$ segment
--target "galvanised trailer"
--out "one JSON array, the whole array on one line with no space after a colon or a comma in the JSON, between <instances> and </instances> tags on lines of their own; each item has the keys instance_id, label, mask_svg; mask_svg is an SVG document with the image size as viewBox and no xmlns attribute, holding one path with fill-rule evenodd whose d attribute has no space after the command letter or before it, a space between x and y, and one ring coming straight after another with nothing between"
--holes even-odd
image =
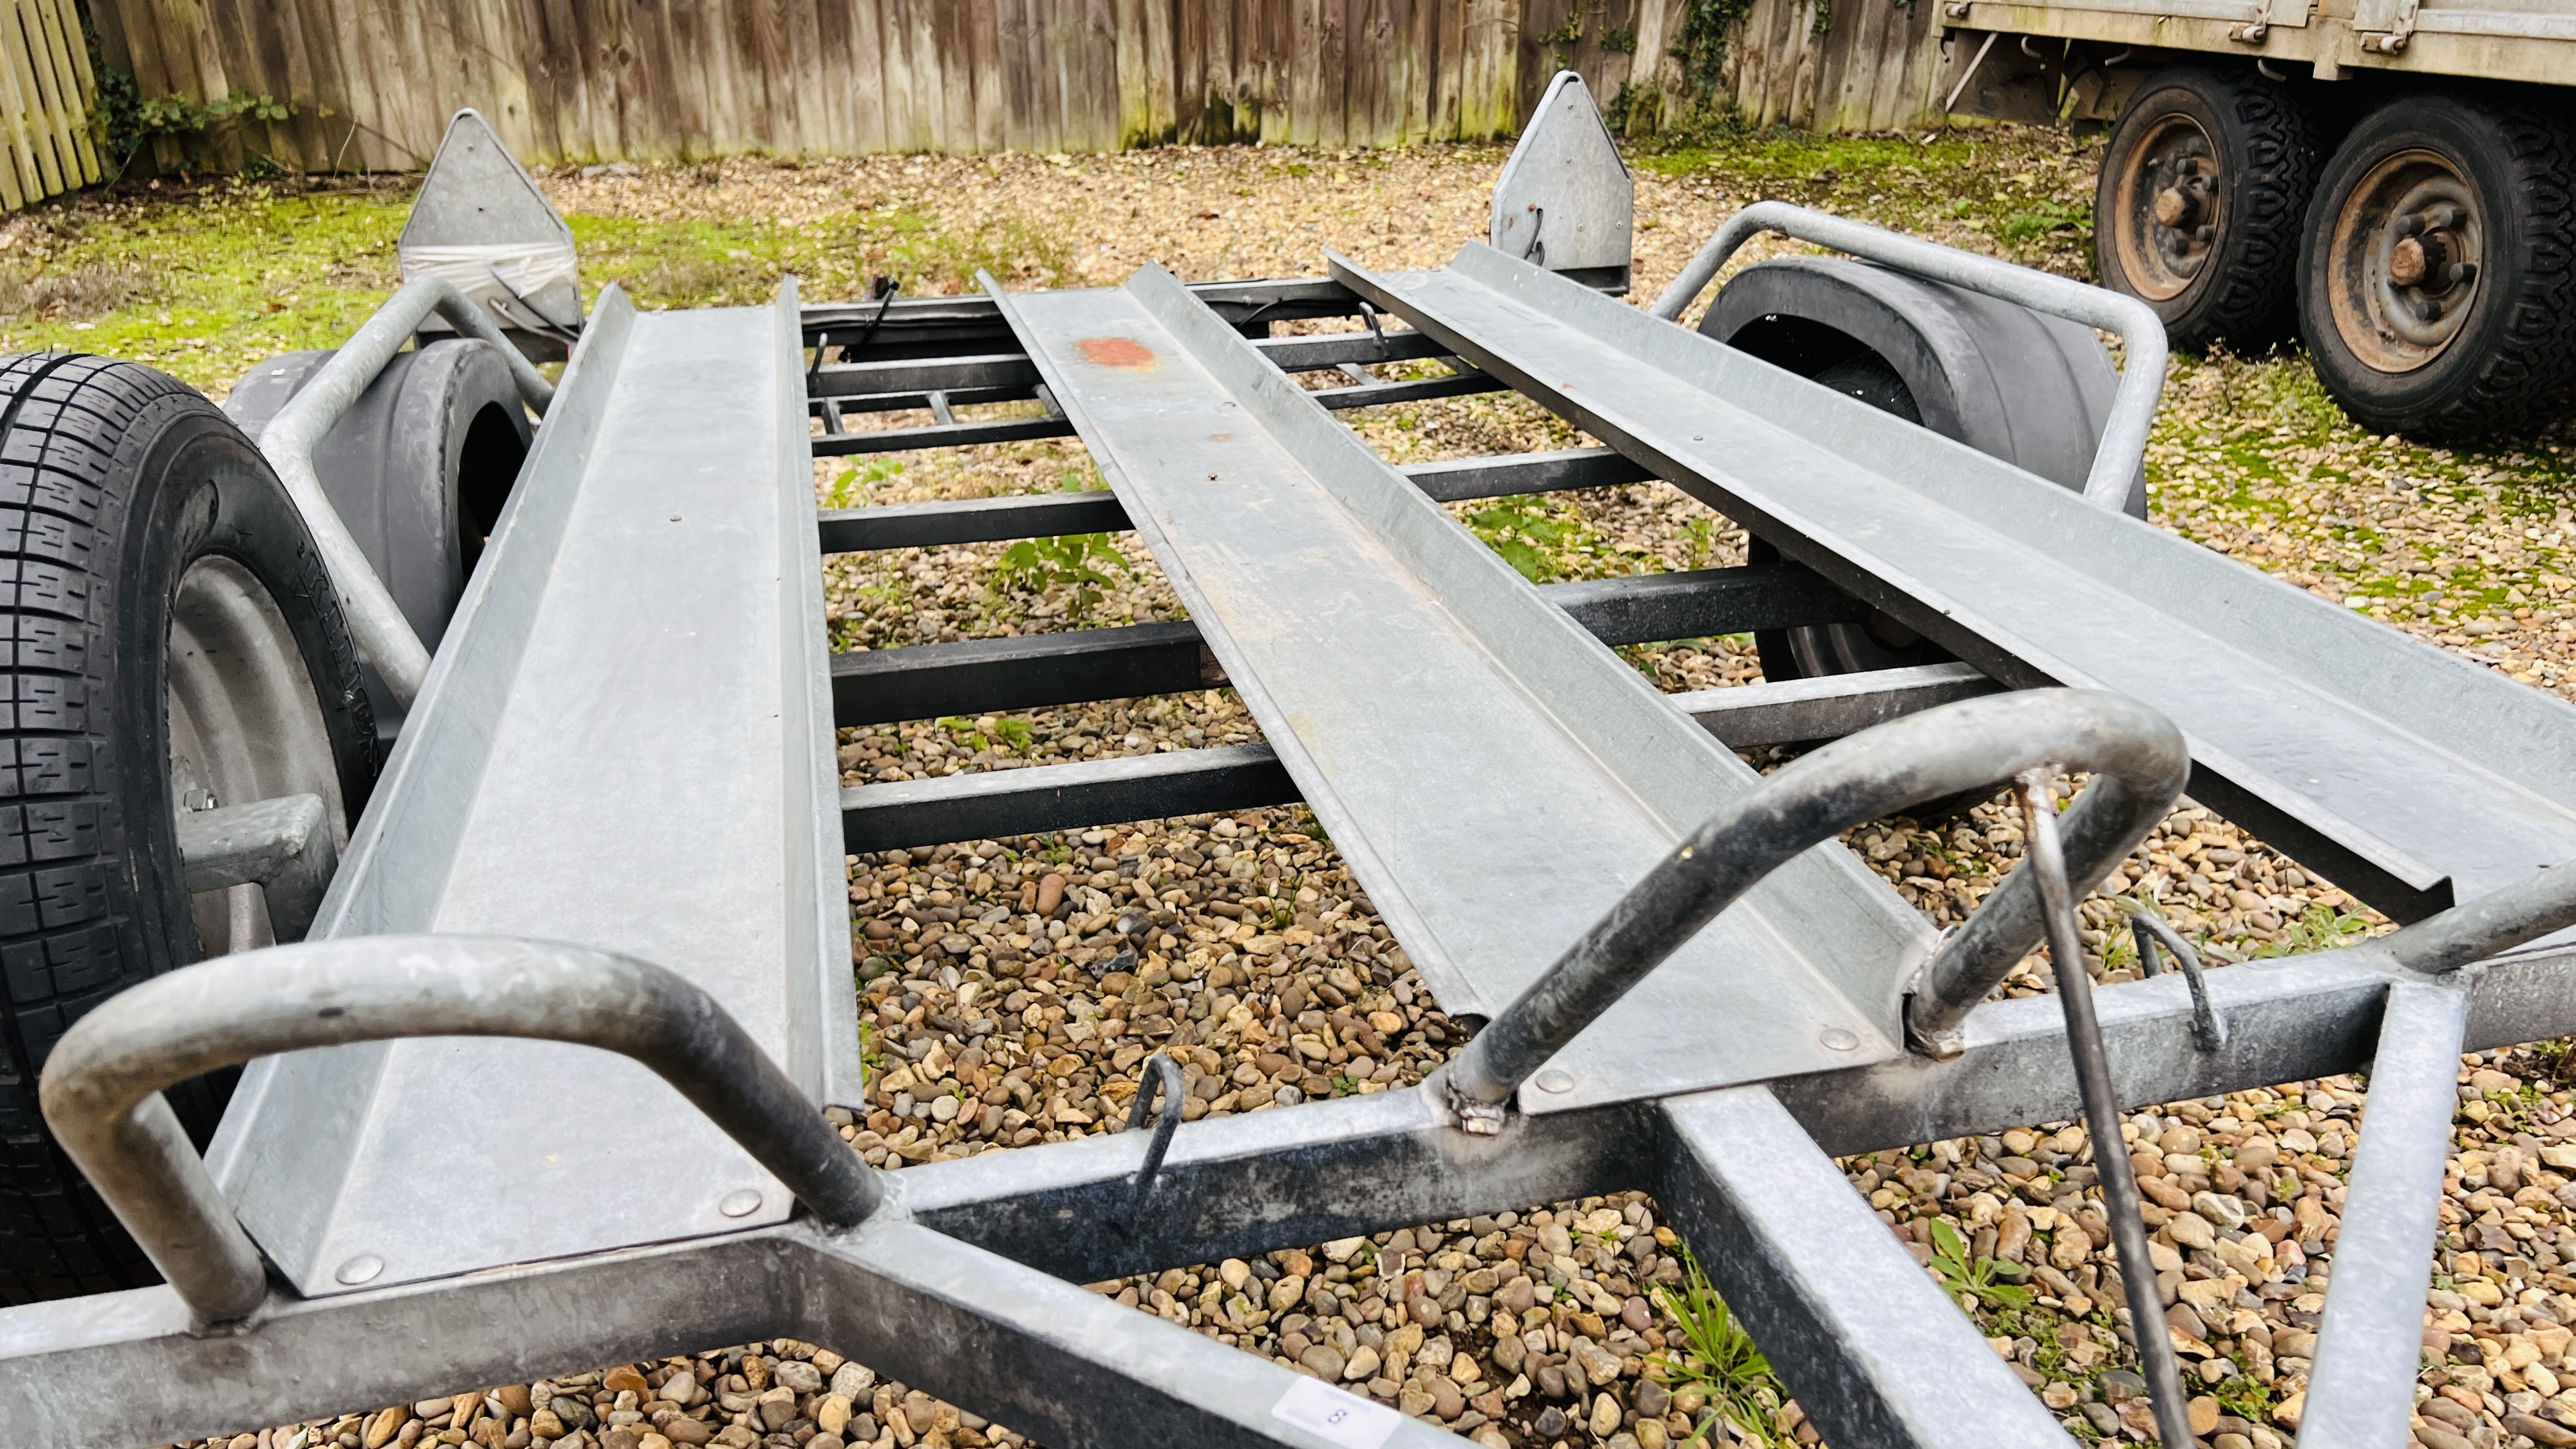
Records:
<instances>
[{"instance_id":1,"label":"galvanised trailer","mask_svg":"<svg viewBox=\"0 0 2576 1449\"><path fill-rule=\"evenodd\" d=\"M431 265L335 356L281 359L234 399L267 455L176 383L96 358L9 362L0 461L20 514L7 937L21 1142L9 1260L30 1303L0 1312L0 1435L12 1443L139 1444L591 1363L792 1332L1058 1444L1433 1444L1438 1427L1082 1290L1109 1276L1615 1189L1648 1188L1825 1435L1837 1445L2065 1445L2068 1436L1857 1196L1829 1156L2077 1116L2116 1142L2121 1107L2371 1068L2371 1103L2344 1209L2302 1434L2318 1444L2390 1443L2405 1432L2460 1051L2576 1032L2576 739L2568 706L2151 527L2131 512L2162 371L2161 324L2137 301L1786 205L1740 213L1650 309L1624 305L1629 191L1608 135L1573 77L1560 77L1497 187L1492 238L1435 270L1188 285L1150 266L1116 289L744 308L640 314L612 287L585 319L541 295L552 216L473 115L460 116L414 216ZM1291 801L1308 805L1471 1045L1422 1087L1180 1125L1181 1067L1148 1058L1128 1132L879 1173L825 1124L824 1108L862 1104L843 853ZM1987 999L2028 950L2080 959L2073 907L2188 790L2409 925L2369 944L2203 973L2179 936L2141 917L2141 949L2183 970L2096 990L2072 968L2053 997ZM831 656L823 630L822 554L1112 528L1140 535L1190 622ZM1239 690L1264 744L836 789L835 724L1200 688ZM1747 566L1533 589L1439 503L1639 479L1660 477L1746 526L1760 546ZM2026 863L1944 937L1834 840L1849 825L2006 784L2025 805ZM816 513L815 457L1069 433L1092 450L1107 492ZM1393 469L1334 417L1355 405L1512 388L1605 446ZM1763 684L1661 696L1611 646L1752 630L1763 639ZM2163 1318L2126 1156L2097 1158L2132 1323ZM1677 324L1737 247L1766 230L1846 252L1746 268L1691 327ZM2169 1342L2139 1342L2168 1443L2188 1432ZM550 388L501 328L572 350ZM1728 748L1818 745L1766 778ZM650 1132L598 1133L565 1106L609 1104ZM166 1283L98 1292L124 1253ZM1358 318L1347 330L1273 335L1295 318ZM400 723L379 775L375 699ZM921 426L852 428L851 415L903 411ZM2125 338L2116 374L2091 328Z\"/></svg>"}]
</instances>

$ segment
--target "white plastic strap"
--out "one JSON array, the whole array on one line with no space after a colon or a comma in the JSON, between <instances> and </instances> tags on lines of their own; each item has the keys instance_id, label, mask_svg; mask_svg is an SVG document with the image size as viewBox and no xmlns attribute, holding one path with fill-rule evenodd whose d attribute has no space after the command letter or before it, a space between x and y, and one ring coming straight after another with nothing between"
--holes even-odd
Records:
<instances>
[{"instance_id":1,"label":"white plastic strap","mask_svg":"<svg viewBox=\"0 0 2576 1449\"><path fill-rule=\"evenodd\" d=\"M552 242L459 245L416 245L397 249L404 281L432 275L449 281L478 305L508 307L517 298L531 298L556 283L567 284L578 295L579 279L575 249L568 243Z\"/></svg>"}]
</instances>

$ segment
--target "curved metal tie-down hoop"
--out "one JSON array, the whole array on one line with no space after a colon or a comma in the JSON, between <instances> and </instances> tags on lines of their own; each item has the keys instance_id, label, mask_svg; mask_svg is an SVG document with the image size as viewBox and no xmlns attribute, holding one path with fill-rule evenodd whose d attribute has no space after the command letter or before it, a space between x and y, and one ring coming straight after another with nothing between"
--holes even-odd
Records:
<instances>
[{"instance_id":1,"label":"curved metal tie-down hoop","mask_svg":"<svg viewBox=\"0 0 2576 1449\"><path fill-rule=\"evenodd\" d=\"M2099 691L2035 690L1948 705L1844 739L1792 764L1696 830L1482 1032L1440 1076L1448 1107L1469 1134L1499 1134L1518 1088L1648 973L1780 864L1843 830L1926 801L2010 780L2024 811L2027 868L2016 869L1919 972L1907 1015L1916 1050L1939 1060L1960 1054L1967 1014L2041 938L2048 940L2088 1129L2095 1144L2122 1141L2121 1109L2073 907L2179 800L2190 768L2186 741L2168 720L2128 697ZM2443 976L2576 922L2576 870L2556 870L2340 953L2388 975L2371 1104L2349 1184L2304 1431L2332 1443L2391 1442L2406 1422L2453 1104L2452 1086L2467 1020L2466 994ZM2094 1155L2133 1325L2164 1323L2133 1171L2124 1150ZM2159 945L2173 955L2191 990L2193 1037L2201 1052L2219 1052L2230 1039L2189 944L2160 918L2134 917L2143 965ZM2168 1334L2135 1333L2163 1441L2191 1442L2177 1360ZM2061 820L2051 781L2069 771L2090 771L2093 783Z\"/></svg>"},{"instance_id":2,"label":"curved metal tie-down hoop","mask_svg":"<svg viewBox=\"0 0 2576 1449\"><path fill-rule=\"evenodd\" d=\"M2074 887L2088 890L2143 839L2181 794L2190 766L2183 735L2158 714L2128 697L2099 691L2033 690L1961 702L1875 727L1807 755L1702 824L1482 1032L1448 1070L1448 1090L1469 1123L1489 1122L1518 1087L1620 997L1775 868L1841 831L1931 800L1998 785L2043 765L2092 772L2096 779L2063 823ZM2041 901L2028 872L2016 870L1921 970L1908 1010L1908 1029L1935 1057L1955 1055L1963 1019L2042 938Z\"/></svg>"},{"instance_id":3,"label":"curved metal tie-down hoop","mask_svg":"<svg viewBox=\"0 0 2576 1449\"><path fill-rule=\"evenodd\" d=\"M2046 934L2059 967L2060 993L2094 1141L2119 1142L2120 1118L2073 919L2073 879L2088 889L2134 848L2181 796L2191 763L2183 734L2161 715L2125 696L2100 691L2036 690L1952 704L1850 737L1800 759L1700 826L1477 1037L1447 1072L1447 1094L1469 1132L1498 1132L1503 1107L1523 1083L1608 1007L1775 868L1846 829L1931 801L2013 780L2025 806L2028 867L2015 870L1925 967L1907 1015L1916 1035L1939 1055L1957 1055L1960 1022ZM2162 1321L2135 1185L2125 1153L2096 1153L2134 1323ZM2169 1339L2144 1332L2138 1338L2158 1419L2167 1443L2190 1442L2178 1368ZM2066 769L2095 775L2062 832L2076 844L2080 866L2071 875L2049 782Z\"/></svg>"},{"instance_id":4,"label":"curved metal tie-down hoop","mask_svg":"<svg viewBox=\"0 0 2576 1449\"><path fill-rule=\"evenodd\" d=\"M262 1260L164 1099L162 1090L191 1077L274 1053L387 1039L432 1036L502 1036L554 1040L619 1052L655 1071L702 1111L819 1216L836 1225L855 1226L876 1209L885 1189L787 1076L712 996L666 968L611 952L558 943L482 936L377 936L273 947L192 965L122 993L81 1020L56 1046L42 1073L41 1104L59 1142L203 1326L241 1320L259 1308L269 1292Z\"/></svg>"}]
</instances>

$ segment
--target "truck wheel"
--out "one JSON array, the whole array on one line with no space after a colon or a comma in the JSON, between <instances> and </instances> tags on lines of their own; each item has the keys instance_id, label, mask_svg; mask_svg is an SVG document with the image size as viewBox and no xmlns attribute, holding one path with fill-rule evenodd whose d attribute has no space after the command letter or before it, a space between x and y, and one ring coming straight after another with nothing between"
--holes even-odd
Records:
<instances>
[{"instance_id":1,"label":"truck wheel","mask_svg":"<svg viewBox=\"0 0 2576 1449\"><path fill-rule=\"evenodd\" d=\"M2557 115L2523 106L2483 106L2452 95L2424 95L2393 102L2363 119L2326 166L2302 248L2298 293L2313 366L2322 383L2355 420L2374 430L2449 440L2527 423L2565 388L2576 353L2576 139Z\"/></svg>"},{"instance_id":2,"label":"truck wheel","mask_svg":"<svg viewBox=\"0 0 2576 1449\"><path fill-rule=\"evenodd\" d=\"M0 358L0 562L13 586L0 605L15 642L0 719L0 1018L0 1145L0 1297L16 1303L151 1284L154 1271L51 1141L37 1103L38 1074L54 1042L87 1011L124 988L202 957L260 942L265 912L234 909L246 886L193 898L183 890L176 836L177 813L306 792L321 797L341 838L371 789L380 762L355 655L327 575L295 508L262 457L208 400L161 372L96 357L61 355ZM221 1113L230 1083L205 1077L172 1090L169 1100L202 1147Z\"/></svg>"},{"instance_id":3,"label":"truck wheel","mask_svg":"<svg viewBox=\"0 0 2576 1449\"><path fill-rule=\"evenodd\" d=\"M2117 388L2117 374L2091 329L1992 297L1863 262L1837 258L1783 258L1750 266L1730 280L1703 317L1699 330L1729 345L2072 489L2082 489ZM1939 662L1952 656L1890 616L1878 615L1865 623L1810 626L1755 634L1766 677L1775 681ZM2142 471L2133 486L2126 511L2143 518L2146 501ZM1770 545L1755 539L1749 561L1766 563L1779 557Z\"/></svg>"},{"instance_id":4,"label":"truck wheel","mask_svg":"<svg viewBox=\"0 0 2576 1449\"><path fill-rule=\"evenodd\" d=\"M2187 66L2161 71L2133 93L2110 135L2097 184L2095 235L2096 266L2103 284L2145 300L2164 321L2172 346L2197 350L2223 338L2241 350L2256 350L2288 336L2294 319L2291 292L2304 210L2314 187L2319 156L2315 124L2294 90L2246 71Z\"/></svg>"}]
</instances>

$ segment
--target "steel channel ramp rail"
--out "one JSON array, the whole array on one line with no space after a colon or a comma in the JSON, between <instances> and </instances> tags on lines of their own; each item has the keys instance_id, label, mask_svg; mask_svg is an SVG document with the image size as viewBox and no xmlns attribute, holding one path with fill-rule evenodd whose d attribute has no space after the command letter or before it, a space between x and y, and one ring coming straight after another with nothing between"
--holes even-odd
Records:
<instances>
[{"instance_id":1,"label":"steel channel ramp rail","mask_svg":"<svg viewBox=\"0 0 2576 1449\"><path fill-rule=\"evenodd\" d=\"M1335 255L1334 275L1371 300L1996 678L2017 687L2051 683L2118 690L2155 704L2186 730L2195 760L2191 793L2400 920L2415 920L2576 857L2576 709L2140 521L2114 515L2020 470L1473 242L1446 269L1379 275Z\"/></svg>"},{"instance_id":2,"label":"steel channel ramp rail","mask_svg":"<svg viewBox=\"0 0 2576 1449\"><path fill-rule=\"evenodd\" d=\"M996 299L1286 769L1446 1010L1490 1017L1698 821L1759 778L1408 482L1167 273L1149 266L1118 290L996 295ZM1539 1112L1831 1068L1902 1052L1898 991L1931 942L1928 924L1845 851L1806 855L1693 943L1597 1025L1522 1102Z\"/></svg>"},{"instance_id":3,"label":"steel channel ramp rail","mask_svg":"<svg viewBox=\"0 0 2576 1449\"><path fill-rule=\"evenodd\" d=\"M640 314L614 289L604 296L324 905L311 939L417 932L517 934L593 945L686 966L816 1100L858 1100L859 1081L825 663L825 633L793 287L771 307ZM778 1184L649 1072L592 1050L533 1042L433 1040L347 1046L265 1059L249 1067L209 1162L262 1249L305 1297L782 1221L792 1204ZM638 1130L604 1130L568 1104L607 1105ZM449 1183L470 1191L473 1210L424 1211Z\"/></svg>"}]
</instances>

